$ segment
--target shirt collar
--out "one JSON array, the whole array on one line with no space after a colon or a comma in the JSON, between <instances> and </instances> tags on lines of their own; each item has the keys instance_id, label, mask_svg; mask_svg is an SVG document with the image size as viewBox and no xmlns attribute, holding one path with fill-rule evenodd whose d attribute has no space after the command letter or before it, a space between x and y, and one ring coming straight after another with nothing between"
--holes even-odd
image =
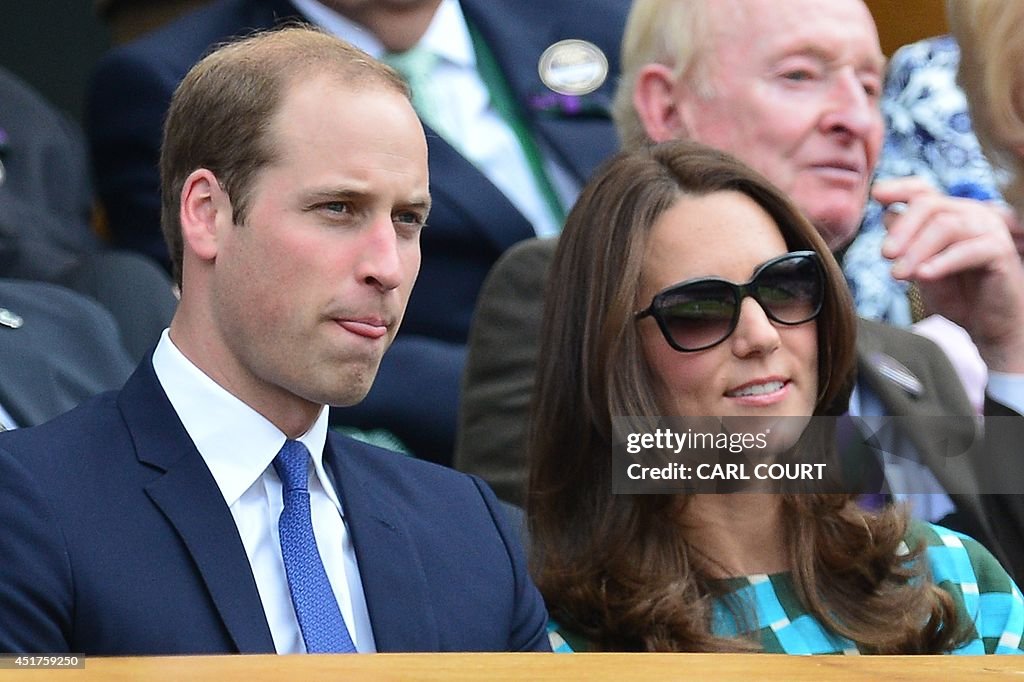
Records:
<instances>
[{"instance_id":1,"label":"shirt collar","mask_svg":"<svg viewBox=\"0 0 1024 682\"><path fill-rule=\"evenodd\" d=\"M476 58L465 17L457 0L442 0L431 22L418 45L429 50L443 59L458 66L469 67L475 66ZM370 31L316 0L292 0L293 3L308 20L326 31L358 47L376 59L380 59L386 51L383 45Z\"/></svg>"},{"instance_id":2,"label":"shirt collar","mask_svg":"<svg viewBox=\"0 0 1024 682\"><path fill-rule=\"evenodd\" d=\"M213 476L229 507L263 475L286 440L286 435L259 413L218 384L183 355L170 339L168 330L164 330L153 356L153 366L159 381L178 416ZM332 501L340 510L340 504L322 463L328 428L328 408L324 406L311 428L298 438L312 454L316 473Z\"/></svg>"},{"instance_id":3,"label":"shirt collar","mask_svg":"<svg viewBox=\"0 0 1024 682\"><path fill-rule=\"evenodd\" d=\"M476 59L466 19L457 0L443 0L438 8L430 25L418 44L448 62L461 67L475 67Z\"/></svg>"}]
</instances>

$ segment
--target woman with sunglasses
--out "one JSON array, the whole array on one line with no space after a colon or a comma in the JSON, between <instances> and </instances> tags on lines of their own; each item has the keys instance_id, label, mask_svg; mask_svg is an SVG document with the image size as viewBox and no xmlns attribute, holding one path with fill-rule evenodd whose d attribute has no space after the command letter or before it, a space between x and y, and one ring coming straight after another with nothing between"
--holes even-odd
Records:
<instances>
[{"instance_id":1,"label":"woman with sunglasses","mask_svg":"<svg viewBox=\"0 0 1024 682\"><path fill-rule=\"evenodd\" d=\"M532 414L528 508L535 578L549 605L555 650L684 651L758 651L797 653L1006 653L1019 651L1024 621L1021 593L994 558L975 541L936 526L908 522L905 512L891 506L873 514L858 507L855 494L780 493L640 495L613 494L613 418L698 417L765 419L844 413L854 367L854 312L841 272L816 231L769 182L729 156L692 143L674 142L616 157L587 185L567 220L549 278L540 366ZM819 441L822 450L834 449L832 435Z\"/></svg>"}]
</instances>

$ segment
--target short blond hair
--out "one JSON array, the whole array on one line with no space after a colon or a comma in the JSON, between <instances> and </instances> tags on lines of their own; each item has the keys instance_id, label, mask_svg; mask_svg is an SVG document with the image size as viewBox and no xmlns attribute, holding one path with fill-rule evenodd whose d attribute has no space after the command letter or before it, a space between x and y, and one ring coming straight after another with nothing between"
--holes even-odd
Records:
<instances>
[{"instance_id":1,"label":"short blond hair","mask_svg":"<svg viewBox=\"0 0 1024 682\"><path fill-rule=\"evenodd\" d=\"M1005 197L1018 210L1024 210L1024 30L1024 3L1020 0L947 0L947 17L951 30L959 45L961 55L957 82L967 95L974 130L986 155L995 167L1007 173L1009 177L1003 188Z\"/></svg>"},{"instance_id":2,"label":"short blond hair","mask_svg":"<svg viewBox=\"0 0 1024 682\"><path fill-rule=\"evenodd\" d=\"M675 79L685 76L691 80L690 85L706 95L711 95L704 60L710 45L707 0L635 0L628 16L621 48L621 74L613 104L612 113L624 150L633 151L648 145L651 141L635 109L633 97L639 71L647 64L657 63L672 67Z\"/></svg>"}]
</instances>

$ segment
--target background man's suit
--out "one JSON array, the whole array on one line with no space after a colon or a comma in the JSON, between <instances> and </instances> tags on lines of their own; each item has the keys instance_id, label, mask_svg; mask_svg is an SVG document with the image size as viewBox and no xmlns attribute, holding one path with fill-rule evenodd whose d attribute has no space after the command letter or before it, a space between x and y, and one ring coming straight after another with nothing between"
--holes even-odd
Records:
<instances>
[{"instance_id":1,"label":"background man's suit","mask_svg":"<svg viewBox=\"0 0 1024 682\"><path fill-rule=\"evenodd\" d=\"M100 388L106 390L118 387L155 342L170 320L176 305L169 278L150 258L104 248L91 226L94 195L84 135L81 130L20 79L0 68L0 127L7 139L0 141L0 160L4 167L4 177L0 182L0 272L4 277L48 281L97 300L113 315L120 331L121 341L131 356L130 369ZM81 337L83 347L95 345L85 337ZM82 306L71 305L78 316Z\"/></svg>"},{"instance_id":2,"label":"background man's suit","mask_svg":"<svg viewBox=\"0 0 1024 682\"><path fill-rule=\"evenodd\" d=\"M0 143L0 159L6 168L5 179L0 184L0 271L7 277L52 281L81 255L99 250L100 243L90 226L94 195L85 142L80 129L46 101L34 89L10 72L0 68L0 127L6 134L6 141Z\"/></svg>"},{"instance_id":3,"label":"background man's suit","mask_svg":"<svg viewBox=\"0 0 1024 682\"><path fill-rule=\"evenodd\" d=\"M345 423L364 428L386 428L400 437L419 456L450 462L469 324L480 286L493 263L510 245L534 235L532 226L485 176L446 142L427 129L433 207L422 237L422 267L398 338L384 358L372 391L360 405L336 413ZM108 211L116 243L168 261L158 229L157 155L161 125L173 88L210 45L249 30L269 27L298 13L287 0L220 0L134 43L112 51L100 62L90 95L89 128L99 193ZM510 3L487 0L461 0L461 7L470 25L480 31L505 76L527 125L539 141L579 184L617 147L615 131L604 109L610 102L615 80L611 76L599 90L583 98L580 114L536 103L536 97L551 94L540 81L536 67L541 54L552 43L565 38L584 38L598 45L609 59L609 74L617 74L619 43L629 3L625 0L526 0Z\"/></svg>"},{"instance_id":4,"label":"background man's suit","mask_svg":"<svg viewBox=\"0 0 1024 682\"><path fill-rule=\"evenodd\" d=\"M118 393L108 393L43 426L0 434L0 647L0 651L79 652L100 655L238 652L274 652L274 645L243 545L221 492L163 392L148 358ZM375 641L378 651L546 650L546 614L540 595L530 581L515 533L491 492L478 479L331 434L324 452L325 465L333 474L354 546Z\"/></svg>"},{"instance_id":5,"label":"background man's suit","mask_svg":"<svg viewBox=\"0 0 1024 682\"><path fill-rule=\"evenodd\" d=\"M94 301L57 286L36 282L0 279L0 306L21 319L21 327L15 328L0 323L0 404L20 427L37 425L73 408L89 397L121 386L132 370L133 363L122 343L115 322L109 313Z\"/></svg>"},{"instance_id":6,"label":"background man's suit","mask_svg":"<svg viewBox=\"0 0 1024 682\"><path fill-rule=\"evenodd\" d=\"M526 425L536 369L545 283L557 244L557 239L532 239L515 246L499 260L484 286L470 336L455 464L456 468L483 477L502 499L522 505L526 486ZM907 331L861 319L857 329L858 384L868 384L884 405L886 415L922 419L923 428L909 430L906 436L913 444L921 461L934 473L957 507L957 517L946 522L981 541L1002 559L1011 573L1024 576L1024 547L997 542L997 525L1024 529L1024 508L1019 516L985 514L983 503L989 506L992 495L979 496L977 461L946 457L946 444L974 441L973 409L955 372L944 353L932 341ZM921 381L921 394L914 396L879 370L886 358L897 361ZM1008 409L991 401L987 413L1006 414Z\"/></svg>"}]
</instances>

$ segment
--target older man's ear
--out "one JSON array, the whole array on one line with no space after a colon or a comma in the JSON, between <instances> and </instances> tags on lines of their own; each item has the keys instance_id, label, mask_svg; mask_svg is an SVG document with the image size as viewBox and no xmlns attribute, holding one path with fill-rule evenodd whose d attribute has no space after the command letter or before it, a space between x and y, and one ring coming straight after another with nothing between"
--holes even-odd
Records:
<instances>
[{"instance_id":1,"label":"older man's ear","mask_svg":"<svg viewBox=\"0 0 1024 682\"><path fill-rule=\"evenodd\" d=\"M640 69L637 75L633 96L634 107L650 139L655 142L660 142L688 137L688 131L685 101L688 96L687 88L681 84L669 66L661 64L648 64Z\"/></svg>"}]
</instances>

